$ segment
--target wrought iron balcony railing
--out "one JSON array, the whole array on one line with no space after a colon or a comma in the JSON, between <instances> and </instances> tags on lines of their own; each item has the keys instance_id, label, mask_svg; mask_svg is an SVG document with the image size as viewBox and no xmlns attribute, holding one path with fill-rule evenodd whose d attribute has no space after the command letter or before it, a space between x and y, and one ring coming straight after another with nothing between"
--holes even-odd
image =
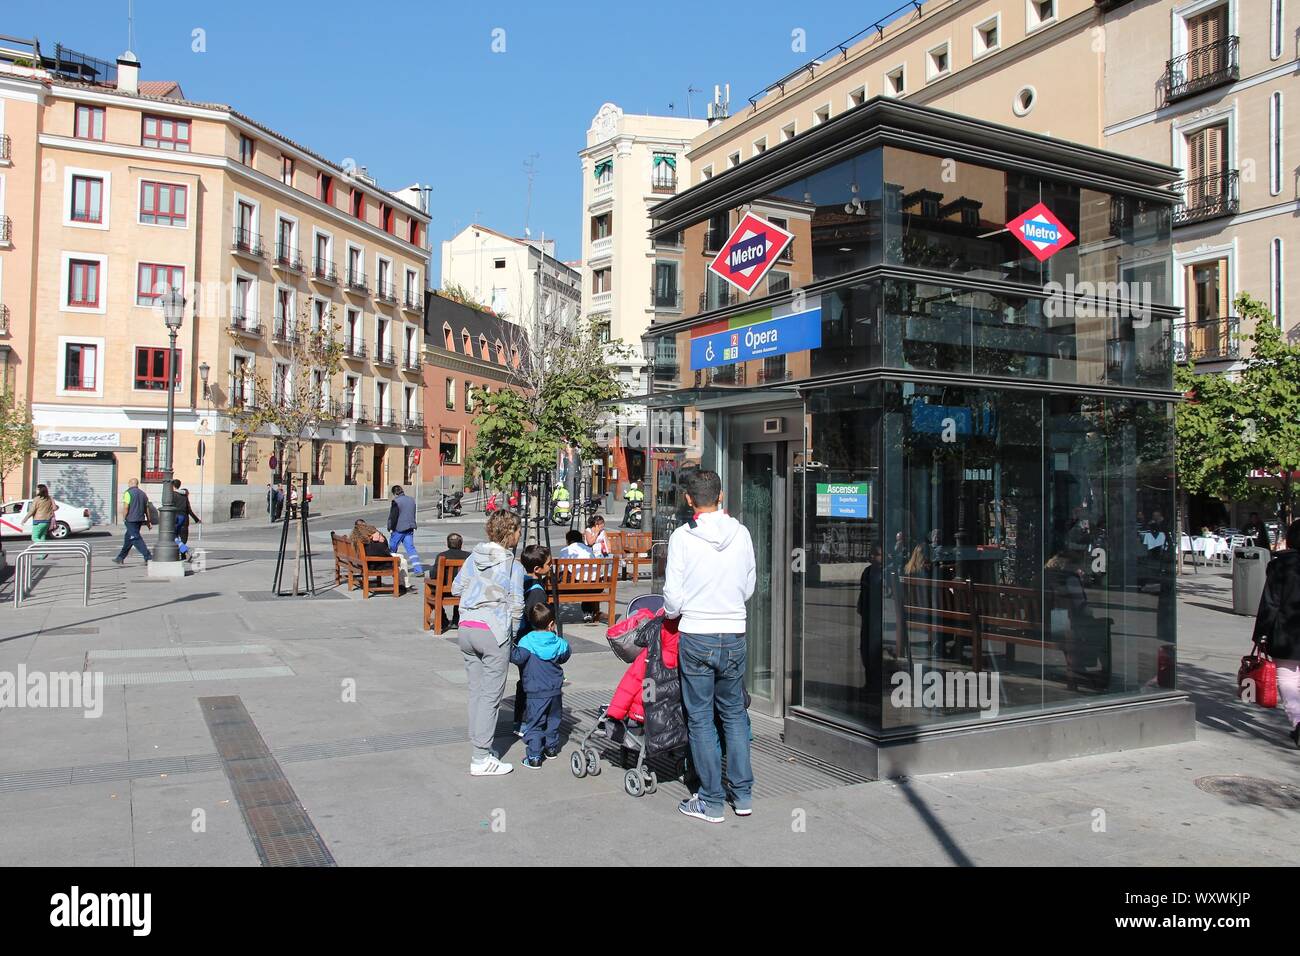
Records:
<instances>
[{"instance_id":1,"label":"wrought iron balcony railing","mask_svg":"<svg viewBox=\"0 0 1300 956\"><path fill-rule=\"evenodd\" d=\"M1172 220L1174 227L1229 215L1235 215L1239 209L1238 186L1240 173L1236 170L1229 170L1208 176L1176 183L1173 187L1181 190L1185 199L1174 207Z\"/></svg>"},{"instance_id":2,"label":"wrought iron balcony railing","mask_svg":"<svg viewBox=\"0 0 1300 956\"><path fill-rule=\"evenodd\" d=\"M1239 79L1240 73L1238 57L1239 41L1238 36L1229 36L1220 40L1209 43L1168 61L1166 75L1166 101L1173 102Z\"/></svg>"},{"instance_id":3,"label":"wrought iron balcony railing","mask_svg":"<svg viewBox=\"0 0 1300 956\"><path fill-rule=\"evenodd\" d=\"M703 312L709 310L718 309L740 302L739 293L729 287L711 292L700 292L699 297L699 311Z\"/></svg>"},{"instance_id":4,"label":"wrought iron balcony railing","mask_svg":"<svg viewBox=\"0 0 1300 956\"><path fill-rule=\"evenodd\" d=\"M396 365L396 356L393 348L389 346L377 345L373 357L373 362L377 365Z\"/></svg>"},{"instance_id":5,"label":"wrought iron balcony railing","mask_svg":"<svg viewBox=\"0 0 1300 956\"><path fill-rule=\"evenodd\" d=\"M273 320L272 337L273 341L288 344L297 340L297 330L293 319L282 315L276 315Z\"/></svg>"},{"instance_id":6,"label":"wrought iron balcony railing","mask_svg":"<svg viewBox=\"0 0 1300 956\"><path fill-rule=\"evenodd\" d=\"M683 295L682 290L668 290L652 287L651 294L655 309L674 310L681 310Z\"/></svg>"},{"instance_id":7,"label":"wrought iron balcony railing","mask_svg":"<svg viewBox=\"0 0 1300 956\"><path fill-rule=\"evenodd\" d=\"M423 431L424 427L424 419L422 414L405 415L404 426L405 430L410 431Z\"/></svg>"},{"instance_id":8,"label":"wrought iron balcony railing","mask_svg":"<svg viewBox=\"0 0 1300 956\"><path fill-rule=\"evenodd\" d=\"M8 336L10 332L10 311L8 306L0 303L0 335Z\"/></svg>"},{"instance_id":9,"label":"wrought iron balcony railing","mask_svg":"<svg viewBox=\"0 0 1300 956\"><path fill-rule=\"evenodd\" d=\"M8 244L11 240L12 230L12 219L6 215L0 215L0 243Z\"/></svg>"},{"instance_id":10,"label":"wrought iron balcony railing","mask_svg":"<svg viewBox=\"0 0 1300 956\"><path fill-rule=\"evenodd\" d=\"M259 336L263 333L260 320L256 311L245 307L236 307L232 312L230 320L230 328L241 335L254 336Z\"/></svg>"},{"instance_id":11,"label":"wrought iron balcony railing","mask_svg":"<svg viewBox=\"0 0 1300 956\"><path fill-rule=\"evenodd\" d=\"M344 356L349 358L358 359L364 359L367 354L365 343L357 339L345 339L343 349Z\"/></svg>"},{"instance_id":12,"label":"wrought iron balcony railing","mask_svg":"<svg viewBox=\"0 0 1300 956\"><path fill-rule=\"evenodd\" d=\"M395 286L391 283L386 283L381 281L376 283L376 296L378 300L390 303L396 303L397 298Z\"/></svg>"},{"instance_id":13,"label":"wrought iron balcony railing","mask_svg":"<svg viewBox=\"0 0 1300 956\"><path fill-rule=\"evenodd\" d=\"M313 262L312 276L316 279L333 283L337 283L337 275L336 266L333 261L316 257Z\"/></svg>"},{"instance_id":14,"label":"wrought iron balcony railing","mask_svg":"<svg viewBox=\"0 0 1300 956\"><path fill-rule=\"evenodd\" d=\"M1240 358L1239 317L1230 316L1175 323L1174 328L1173 354L1176 363L1233 360Z\"/></svg>"},{"instance_id":15,"label":"wrought iron balcony railing","mask_svg":"<svg viewBox=\"0 0 1300 956\"><path fill-rule=\"evenodd\" d=\"M407 289L404 295L403 308L414 311L422 312L424 308L424 295L423 290L417 289Z\"/></svg>"},{"instance_id":16,"label":"wrought iron balcony railing","mask_svg":"<svg viewBox=\"0 0 1300 956\"><path fill-rule=\"evenodd\" d=\"M349 269L346 282L349 289L361 292L369 292L369 286L364 271Z\"/></svg>"},{"instance_id":17,"label":"wrought iron balcony railing","mask_svg":"<svg viewBox=\"0 0 1300 956\"><path fill-rule=\"evenodd\" d=\"M11 140L9 134L0 134L0 161L8 162L11 158Z\"/></svg>"},{"instance_id":18,"label":"wrought iron balcony railing","mask_svg":"<svg viewBox=\"0 0 1300 956\"><path fill-rule=\"evenodd\" d=\"M261 236L241 227L235 227L232 245L232 250L236 253L261 259L264 255Z\"/></svg>"},{"instance_id":19,"label":"wrought iron balcony railing","mask_svg":"<svg viewBox=\"0 0 1300 956\"><path fill-rule=\"evenodd\" d=\"M284 243L277 243L275 257L275 265L285 270L299 273L303 272L303 263L300 250Z\"/></svg>"},{"instance_id":20,"label":"wrought iron balcony railing","mask_svg":"<svg viewBox=\"0 0 1300 956\"><path fill-rule=\"evenodd\" d=\"M408 370L412 370L419 371L422 367L421 355L419 350L407 349L403 351L403 356L402 365Z\"/></svg>"}]
</instances>

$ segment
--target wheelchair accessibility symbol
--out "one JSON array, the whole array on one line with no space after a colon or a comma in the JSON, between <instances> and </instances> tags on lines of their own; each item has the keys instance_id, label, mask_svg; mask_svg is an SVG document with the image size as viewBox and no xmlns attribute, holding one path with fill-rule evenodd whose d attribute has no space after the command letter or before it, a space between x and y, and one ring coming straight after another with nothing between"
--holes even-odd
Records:
<instances>
[{"instance_id":1,"label":"wheelchair accessibility symbol","mask_svg":"<svg viewBox=\"0 0 1300 956\"><path fill-rule=\"evenodd\" d=\"M705 355L706 361L712 362L715 356L715 354L712 341L710 341L706 348Z\"/></svg>"}]
</instances>

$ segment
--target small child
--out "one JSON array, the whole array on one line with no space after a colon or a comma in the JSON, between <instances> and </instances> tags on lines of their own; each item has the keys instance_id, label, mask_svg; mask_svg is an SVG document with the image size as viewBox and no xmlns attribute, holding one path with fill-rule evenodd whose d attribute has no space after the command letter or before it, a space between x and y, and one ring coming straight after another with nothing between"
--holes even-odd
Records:
<instances>
[{"instance_id":1,"label":"small child","mask_svg":"<svg viewBox=\"0 0 1300 956\"><path fill-rule=\"evenodd\" d=\"M523 687L527 695L524 729L526 756L522 765L531 769L541 768L544 758L560 757L559 732L562 710L563 665L570 657L570 646L551 630L555 620L553 612L545 602L538 602L531 607L526 615L532 629L512 648L510 658L521 670Z\"/></svg>"},{"instance_id":2,"label":"small child","mask_svg":"<svg viewBox=\"0 0 1300 956\"><path fill-rule=\"evenodd\" d=\"M533 544L523 549L520 560L526 575L524 583L524 611L516 638L520 639L532 629L528 612L533 605L547 602L546 584L549 578L551 557L550 550L544 546ZM527 697L523 682L521 668L521 677L516 686L514 712L514 732L516 736L523 737L523 724Z\"/></svg>"}]
</instances>

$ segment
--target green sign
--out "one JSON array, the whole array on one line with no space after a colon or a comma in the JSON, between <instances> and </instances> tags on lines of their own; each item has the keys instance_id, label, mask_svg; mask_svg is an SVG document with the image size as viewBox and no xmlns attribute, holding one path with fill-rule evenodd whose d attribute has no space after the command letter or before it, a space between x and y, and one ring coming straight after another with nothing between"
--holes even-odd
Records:
<instances>
[{"instance_id":1,"label":"green sign","mask_svg":"<svg viewBox=\"0 0 1300 956\"><path fill-rule=\"evenodd\" d=\"M816 512L817 516L866 519L872 517L872 484L869 480L864 482L816 483Z\"/></svg>"}]
</instances>

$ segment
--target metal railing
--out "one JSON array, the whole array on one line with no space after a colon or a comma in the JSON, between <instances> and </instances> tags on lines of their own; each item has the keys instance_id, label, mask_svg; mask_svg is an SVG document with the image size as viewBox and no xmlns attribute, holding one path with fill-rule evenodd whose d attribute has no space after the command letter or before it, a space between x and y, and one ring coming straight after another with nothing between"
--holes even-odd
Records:
<instances>
[{"instance_id":1,"label":"metal railing","mask_svg":"<svg viewBox=\"0 0 1300 956\"><path fill-rule=\"evenodd\" d=\"M348 269L346 283L349 289L365 292L369 292L369 286L364 271Z\"/></svg>"},{"instance_id":2,"label":"metal railing","mask_svg":"<svg viewBox=\"0 0 1300 956\"><path fill-rule=\"evenodd\" d=\"M718 229L710 228L705 231L704 239L703 252L710 254L715 254L720 251L728 236L728 232Z\"/></svg>"},{"instance_id":3,"label":"metal railing","mask_svg":"<svg viewBox=\"0 0 1300 956\"><path fill-rule=\"evenodd\" d=\"M1172 102L1229 82L1234 82L1240 77L1239 60L1239 37L1229 36L1200 47L1167 62L1166 81L1166 102Z\"/></svg>"},{"instance_id":4,"label":"metal railing","mask_svg":"<svg viewBox=\"0 0 1300 956\"><path fill-rule=\"evenodd\" d=\"M398 424L396 415L391 409L385 408L376 411L375 416L375 423L378 427L389 428L397 428Z\"/></svg>"},{"instance_id":5,"label":"metal railing","mask_svg":"<svg viewBox=\"0 0 1300 956\"><path fill-rule=\"evenodd\" d=\"M0 134L0 161L9 161L11 158L11 137L7 134Z\"/></svg>"},{"instance_id":6,"label":"metal railing","mask_svg":"<svg viewBox=\"0 0 1300 956\"><path fill-rule=\"evenodd\" d=\"M10 332L10 311L8 306L0 303L0 335L8 335Z\"/></svg>"},{"instance_id":7,"label":"metal railing","mask_svg":"<svg viewBox=\"0 0 1300 956\"><path fill-rule=\"evenodd\" d=\"M80 542L60 542L56 543L47 541L38 545L34 544L19 554L14 576L14 608L19 609L32 587L32 566L38 554L43 558L77 555L81 557L83 564L83 607L88 606L92 579L92 554L90 545Z\"/></svg>"},{"instance_id":8,"label":"metal railing","mask_svg":"<svg viewBox=\"0 0 1300 956\"><path fill-rule=\"evenodd\" d=\"M409 370L418 370L422 368L422 363L419 351L413 351L408 349L403 351L403 359L402 363L405 368Z\"/></svg>"},{"instance_id":9,"label":"metal railing","mask_svg":"<svg viewBox=\"0 0 1300 956\"><path fill-rule=\"evenodd\" d=\"M275 264L284 269L295 272L303 272L303 263L300 250L284 243L277 243L275 257Z\"/></svg>"},{"instance_id":10,"label":"metal railing","mask_svg":"<svg viewBox=\"0 0 1300 956\"><path fill-rule=\"evenodd\" d=\"M702 291L699 295L699 311L703 312L709 310L718 309L740 302L739 293L729 288L713 291L712 293Z\"/></svg>"},{"instance_id":11,"label":"metal railing","mask_svg":"<svg viewBox=\"0 0 1300 956\"><path fill-rule=\"evenodd\" d=\"M314 278L325 281L333 282L337 282L337 272L335 262L317 257L313 261L313 265L312 274Z\"/></svg>"},{"instance_id":12,"label":"metal railing","mask_svg":"<svg viewBox=\"0 0 1300 956\"><path fill-rule=\"evenodd\" d=\"M395 286L391 283L386 283L381 281L376 283L376 297L381 301L395 303L397 299Z\"/></svg>"},{"instance_id":13,"label":"metal railing","mask_svg":"<svg viewBox=\"0 0 1300 956\"><path fill-rule=\"evenodd\" d=\"M231 314L230 323L230 328L234 331L250 335L260 335L262 331L260 322L255 311L237 307Z\"/></svg>"},{"instance_id":14,"label":"metal railing","mask_svg":"<svg viewBox=\"0 0 1300 956\"><path fill-rule=\"evenodd\" d=\"M1172 225L1177 226L1235 214L1239 211L1238 187L1239 183L1239 170L1227 170L1222 172L1174 184L1174 188L1183 191L1184 200L1173 208Z\"/></svg>"},{"instance_id":15,"label":"metal railing","mask_svg":"<svg viewBox=\"0 0 1300 956\"><path fill-rule=\"evenodd\" d=\"M404 428L408 431L423 431L424 427L424 421L422 413L412 416L406 416L404 422Z\"/></svg>"},{"instance_id":16,"label":"metal railing","mask_svg":"<svg viewBox=\"0 0 1300 956\"><path fill-rule=\"evenodd\" d=\"M350 339L343 342L343 353L345 357L359 359L365 358L367 354L366 344L358 339Z\"/></svg>"},{"instance_id":17,"label":"metal railing","mask_svg":"<svg viewBox=\"0 0 1300 956\"><path fill-rule=\"evenodd\" d=\"M658 193L672 193L676 192L678 183L675 170L671 176L666 176L657 173L652 176L652 191Z\"/></svg>"},{"instance_id":18,"label":"metal railing","mask_svg":"<svg viewBox=\"0 0 1300 956\"><path fill-rule=\"evenodd\" d=\"M403 307L409 310L418 311L423 311L424 305L424 295L423 290L407 290L404 295Z\"/></svg>"},{"instance_id":19,"label":"metal railing","mask_svg":"<svg viewBox=\"0 0 1300 956\"><path fill-rule=\"evenodd\" d=\"M273 323L272 338L274 342L291 343L297 340L297 329L293 320L282 315L275 315Z\"/></svg>"},{"instance_id":20,"label":"metal railing","mask_svg":"<svg viewBox=\"0 0 1300 956\"><path fill-rule=\"evenodd\" d=\"M0 215L0 242L7 243L11 241L12 227L12 219L6 215Z\"/></svg>"},{"instance_id":21,"label":"metal railing","mask_svg":"<svg viewBox=\"0 0 1300 956\"><path fill-rule=\"evenodd\" d=\"M1192 361L1236 360L1241 355L1239 333L1240 319L1236 315L1175 323L1173 329L1174 336L1173 351L1175 363L1182 364Z\"/></svg>"},{"instance_id":22,"label":"metal railing","mask_svg":"<svg viewBox=\"0 0 1300 956\"><path fill-rule=\"evenodd\" d=\"M377 345L375 351L373 358L373 363L379 365L396 365L396 358L394 349L389 346Z\"/></svg>"},{"instance_id":23,"label":"metal railing","mask_svg":"<svg viewBox=\"0 0 1300 956\"><path fill-rule=\"evenodd\" d=\"M262 258L264 254L261 236L241 227L235 227L232 242L232 249L237 253L258 258Z\"/></svg>"},{"instance_id":24,"label":"metal railing","mask_svg":"<svg viewBox=\"0 0 1300 956\"><path fill-rule=\"evenodd\" d=\"M673 310L682 308L683 295L682 290L664 290L652 286L651 294L655 309Z\"/></svg>"}]
</instances>

